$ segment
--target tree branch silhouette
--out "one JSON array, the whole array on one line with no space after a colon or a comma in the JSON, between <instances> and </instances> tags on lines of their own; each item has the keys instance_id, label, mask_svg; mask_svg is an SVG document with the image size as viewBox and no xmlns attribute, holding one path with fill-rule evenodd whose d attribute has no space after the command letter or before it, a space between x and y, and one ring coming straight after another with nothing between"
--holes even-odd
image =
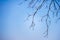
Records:
<instances>
[{"instance_id":1,"label":"tree branch silhouette","mask_svg":"<svg viewBox=\"0 0 60 40\"><path fill-rule=\"evenodd\" d=\"M49 27L51 23L51 17L50 17L51 15L50 15L50 11L54 13L52 13L53 17L57 17L57 19L56 22L58 22L58 20L60 20L60 16L58 16L59 14L58 14L60 9L60 5L58 4L57 0L50 0L50 3L49 3L48 9L47 9L48 10L47 13L44 16L42 16L42 18L41 18L41 23L45 17L46 28L47 27L46 31L43 34L45 34L44 37L47 37L48 36L48 30L49 30ZM28 6L31 7L31 5L32 5L32 8L34 8L37 2L39 1L40 4L38 4L38 7L35 9L36 11L35 10L33 14L28 15L28 18L27 19L31 16L32 16L32 21L31 22L30 28L33 28L34 31L35 22L34 22L34 19L36 14L39 14L37 13L39 9L40 10L45 5L46 2L49 1L49 0L42 0L42 3L39 0L32 0L30 1ZM52 4L54 5L52 7L54 7L54 11L53 10L51 10L52 8L51 7ZM36 2L35 1L36 1ZM35 2L35 3L34 2ZM33 4L33 5L32 4ZM58 6L58 7L57 7ZM49 20L50 19L50 20Z\"/></svg>"}]
</instances>

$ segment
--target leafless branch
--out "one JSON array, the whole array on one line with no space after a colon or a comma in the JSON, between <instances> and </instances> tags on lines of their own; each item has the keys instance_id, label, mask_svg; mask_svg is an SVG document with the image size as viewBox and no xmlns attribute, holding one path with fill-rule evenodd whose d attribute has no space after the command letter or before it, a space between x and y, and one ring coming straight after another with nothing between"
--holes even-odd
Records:
<instances>
[{"instance_id":1,"label":"leafless branch","mask_svg":"<svg viewBox=\"0 0 60 40\"><path fill-rule=\"evenodd\" d=\"M45 33L47 34L43 37L49 36L48 35L48 31L49 27L48 22L48 17L50 19L49 10L50 12L51 6L53 1L51 0L51 2L48 9L46 16L47 18L46 19L46 23L47 29ZM52 21L50 21L50 22L51 22Z\"/></svg>"},{"instance_id":2,"label":"leafless branch","mask_svg":"<svg viewBox=\"0 0 60 40\"><path fill-rule=\"evenodd\" d=\"M31 7L32 3L33 4L35 0L31 0L29 3L29 7Z\"/></svg>"},{"instance_id":3,"label":"leafless branch","mask_svg":"<svg viewBox=\"0 0 60 40\"><path fill-rule=\"evenodd\" d=\"M58 17L59 14L58 13L60 9L60 5L58 4L57 0L50 0L50 3L48 7L47 13L43 16L42 15L41 22L45 17L45 21L47 29L46 30L43 34L45 34L44 38L45 37L48 36L48 32L50 24L49 26L50 23L51 25L51 16L50 18L51 14L50 16L50 11L53 12L52 14L54 18L55 16ZM28 14L27 20L31 15L32 17L32 19L30 27L31 28L35 29L34 28L35 24L34 20L36 13L37 15L38 10L40 10L44 5L45 2L46 4L46 0L42 0L42 4L41 2L35 10L33 14L29 15ZM31 0L29 3L29 7L33 6L31 7L34 8L36 4L38 1L39 0ZM52 9L51 6L53 3L54 11L54 12L50 9ZM60 20L60 16L59 18L57 18L57 21ZM57 5L56 6L56 4L57 4ZM58 6L58 7L57 8L57 6ZM49 19L50 19L50 20L49 21Z\"/></svg>"}]
</instances>

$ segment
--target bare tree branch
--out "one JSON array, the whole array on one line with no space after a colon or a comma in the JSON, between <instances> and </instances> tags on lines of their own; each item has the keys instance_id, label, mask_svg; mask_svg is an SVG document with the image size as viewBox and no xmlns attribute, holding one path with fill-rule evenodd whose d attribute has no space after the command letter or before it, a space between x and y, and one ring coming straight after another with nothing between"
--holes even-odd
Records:
<instances>
[{"instance_id":1,"label":"bare tree branch","mask_svg":"<svg viewBox=\"0 0 60 40\"><path fill-rule=\"evenodd\" d=\"M47 13L43 16L42 16L41 20L42 22L45 17L46 28L47 27L45 32L42 34L45 34L44 37L48 37L49 25L50 27L51 21L51 16L50 18L51 14L50 16L50 11L53 12L52 14L54 18L56 15L57 19L56 22L60 20L60 17L58 17L59 13L58 15L60 9L60 5L58 4L57 0L50 0L50 4L49 2L48 6L49 4L47 11ZM27 19L31 16L32 16L32 20L31 23L30 28L34 30L35 22L34 23L35 20L34 19L36 14L39 14L37 13L38 11L39 10L44 6L47 1L49 1L49 0L42 0L42 4L41 1L39 5L38 3L38 6L35 10L33 14L29 15L28 15ZM29 7L33 6L31 7L34 8L38 1L39 0L31 0L29 3ZM54 11L50 10L52 9L51 6L53 4L52 8L53 7L54 7ZM57 8L57 6L58 6L58 7ZM49 19L50 19L50 20L49 21Z\"/></svg>"}]
</instances>

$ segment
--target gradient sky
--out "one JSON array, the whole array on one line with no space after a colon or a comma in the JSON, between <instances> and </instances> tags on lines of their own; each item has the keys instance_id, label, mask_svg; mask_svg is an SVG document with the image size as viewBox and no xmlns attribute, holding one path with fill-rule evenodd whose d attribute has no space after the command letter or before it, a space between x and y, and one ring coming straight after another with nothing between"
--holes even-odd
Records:
<instances>
[{"instance_id":1,"label":"gradient sky","mask_svg":"<svg viewBox=\"0 0 60 40\"><path fill-rule=\"evenodd\" d=\"M1 31L1 37L0 38L3 40L47 40L47 38L42 37L44 36L43 33L46 29L46 24L45 26L44 22L42 22L44 23L40 22L40 18L41 18L43 14L44 16L44 12L45 14L47 10L44 9L44 7L40 10L36 13L38 13L35 17L35 25L36 23L34 30L29 29L29 27L31 23L32 18L30 17L29 16L29 20L25 21L23 21L27 18L28 14L32 14L35 10L36 9L28 8L28 5L29 1L27 2L25 2L21 5L18 4L21 2L23 2L23 0L0 0L0 19L1 23L0 27ZM57 38L60 38L59 34L60 36L60 21L56 23L55 22L56 18L55 17L52 21L52 25L51 23L49 30L49 34L48 38L49 36L48 40L60 40ZM46 3L46 5L47 5L47 4ZM34 11L33 12L33 10L34 10ZM60 14L59 15L60 17ZM51 16L52 16L52 15L51 14Z\"/></svg>"}]
</instances>

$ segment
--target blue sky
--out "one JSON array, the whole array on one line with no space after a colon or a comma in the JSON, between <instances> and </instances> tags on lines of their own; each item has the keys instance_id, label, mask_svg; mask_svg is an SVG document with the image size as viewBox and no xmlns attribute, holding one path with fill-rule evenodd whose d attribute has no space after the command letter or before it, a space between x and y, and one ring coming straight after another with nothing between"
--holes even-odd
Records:
<instances>
[{"instance_id":1,"label":"blue sky","mask_svg":"<svg viewBox=\"0 0 60 40\"><path fill-rule=\"evenodd\" d=\"M25 21L23 21L27 18L28 14L32 14L34 11L33 10L35 9L29 8L28 7L28 2L26 2L21 5L18 4L23 1L21 0L1 0L0 3L1 7L0 5L0 11L1 23L0 28L1 26L1 32L2 34L1 35L3 39L4 40L47 40L47 38L44 38L42 33L46 30L46 25L43 23L39 21L41 17L41 15L43 15L45 12L46 11L43 7L40 12L40 10L36 13L38 13L35 17L35 21L36 25L34 30L29 29L29 27L31 23L32 18L30 16L29 20ZM48 40L57 40L57 39L59 36L60 34L60 30L59 32L60 28L60 21L56 23L53 21L57 19L55 17L52 21L52 23L49 29L49 36ZM45 11L43 11L44 9ZM46 5L47 5L47 4L46 3ZM42 14L40 14L40 13L41 13ZM52 16L52 15L51 14L51 16Z\"/></svg>"}]
</instances>

